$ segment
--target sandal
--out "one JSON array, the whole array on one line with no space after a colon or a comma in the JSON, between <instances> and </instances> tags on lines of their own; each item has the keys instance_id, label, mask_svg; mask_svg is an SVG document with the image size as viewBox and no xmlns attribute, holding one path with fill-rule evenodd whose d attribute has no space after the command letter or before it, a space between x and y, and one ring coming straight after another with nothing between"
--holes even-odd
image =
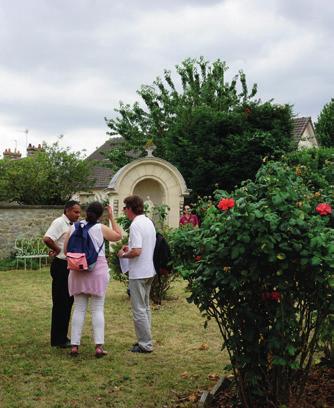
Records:
<instances>
[{"instance_id":1,"label":"sandal","mask_svg":"<svg viewBox=\"0 0 334 408\"><path fill-rule=\"evenodd\" d=\"M78 346L76 345L72 345L71 348L70 354L73 358L74 357L78 356L79 352L78 350Z\"/></svg>"},{"instance_id":2,"label":"sandal","mask_svg":"<svg viewBox=\"0 0 334 408\"><path fill-rule=\"evenodd\" d=\"M98 358L104 357L104 356L108 354L103 348L103 346L96 346L95 353L95 357Z\"/></svg>"}]
</instances>

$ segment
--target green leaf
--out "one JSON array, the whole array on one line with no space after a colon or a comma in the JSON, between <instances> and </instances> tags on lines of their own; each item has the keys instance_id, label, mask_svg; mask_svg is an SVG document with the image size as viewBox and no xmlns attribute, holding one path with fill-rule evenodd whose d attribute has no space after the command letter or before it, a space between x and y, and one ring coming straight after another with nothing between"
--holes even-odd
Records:
<instances>
[{"instance_id":1,"label":"green leaf","mask_svg":"<svg viewBox=\"0 0 334 408\"><path fill-rule=\"evenodd\" d=\"M274 365L281 366L286 366L288 365L288 361L280 357L274 357L272 361L273 366Z\"/></svg>"},{"instance_id":2,"label":"green leaf","mask_svg":"<svg viewBox=\"0 0 334 408\"><path fill-rule=\"evenodd\" d=\"M294 356L296 352L296 348L294 346L290 345L286 348L288 354L291 356Z\"/></svg>"},{"instance_id":3,"label":"green leaf","mask_svg":"<svg viewBox=\"0 0 334 408\"><path fill-rule=\"evenodd\" d=\"M320 258L316 256L315 256L313 257L312 257L311 261L311 265L316 266L321 264L321 258Z\"/></svg>"},{"instance_id":4,"label":"green leaf","mask_svg":"<svg viewBox=\"0 0 334 408\"><path fill-rule=\"evenodd\" d=\"M329 280L329 284L333 289L334 287L334 276L332 276Z\"/></svg>"},{"instance_id":5,"label":"green leaf","mask_svg":"<svg viewBox=\"0 0 334 408\"><path fill-rule=\"evenodd\" d=\"M284 253L280 253L276 255L276 257L278 260L282 260L286 259L286 255Z\"/></svg>"}]
</instances>

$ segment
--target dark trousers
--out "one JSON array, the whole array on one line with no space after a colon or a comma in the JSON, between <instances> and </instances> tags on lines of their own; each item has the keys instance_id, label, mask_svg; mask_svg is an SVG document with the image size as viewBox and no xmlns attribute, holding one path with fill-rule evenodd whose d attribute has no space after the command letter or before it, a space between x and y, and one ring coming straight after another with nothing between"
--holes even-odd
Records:
<instances>
[{"instance_id":1,"label":"dark trousers","mask_svg":"<svg viewBox=\"0 0 334 408\"><path fill-rule=\"evenodd\" d=\"M51 346L56 346L64 344L68 341L67 335L73 301L73 297L69 296L68 287L68 278L69 272L67 268L67 261L55 257L52 262L50 270L50 273L52 277L52 301L53 305L52 309L51 332Z\"/></svg>"}]
</instances>

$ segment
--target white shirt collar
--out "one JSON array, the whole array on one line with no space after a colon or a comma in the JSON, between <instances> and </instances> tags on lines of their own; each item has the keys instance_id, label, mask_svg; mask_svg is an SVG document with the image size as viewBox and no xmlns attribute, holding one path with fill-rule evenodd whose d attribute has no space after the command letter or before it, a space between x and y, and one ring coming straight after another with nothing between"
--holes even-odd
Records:
<instances>
[{"instance_id":1,"label":"white shirt collar","mask_svg":"<svg viewBox=\"0 0 334 408\"><path fill-rule=\"evenodd\" d=\"M67 225L71 225L72 223L71 222L65 214L62 214L62 218L63 218Z\"/></svg>"}]
</instances>

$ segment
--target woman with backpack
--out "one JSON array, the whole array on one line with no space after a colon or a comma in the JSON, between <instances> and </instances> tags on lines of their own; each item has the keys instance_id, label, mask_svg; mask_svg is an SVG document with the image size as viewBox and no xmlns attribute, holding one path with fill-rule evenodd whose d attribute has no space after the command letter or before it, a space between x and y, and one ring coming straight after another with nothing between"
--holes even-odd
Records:
<instances>
[{"instance_id":1,"label":"woman with backpack","mask_svg":"<svg viewBox=\"0 0 334 408\"><path fill-rule=\"evenodd\" d=\"M89 299L90 297L91 307L93 335L95 344L95 355L97 358L105 356L108 353L103 349L104 341L104 304L105 294L109 280L109 269L105 254L105 248L104 241L117 241L121 239L122 235L121 229L114 218L111 206L107 206L108 214L112 228L100 223L99 220L103 214L104 207L98 202L91 202L86 209L86 220L78 222L71 226L70 230L67 235L64 246L65 254L72 254L75 262L75 255L83 255L87 268L77 268L74 262L68 262L74 269L69 268L70 270L68 281L69 293L74 296L74 309L72 317L71 330L71 356L77 356L79 352L80 341ZM81 254L75 254L76 248L81 247ZM89 264L91 257L94 257L94 263Z\"/></svg>"}]
</instances>

